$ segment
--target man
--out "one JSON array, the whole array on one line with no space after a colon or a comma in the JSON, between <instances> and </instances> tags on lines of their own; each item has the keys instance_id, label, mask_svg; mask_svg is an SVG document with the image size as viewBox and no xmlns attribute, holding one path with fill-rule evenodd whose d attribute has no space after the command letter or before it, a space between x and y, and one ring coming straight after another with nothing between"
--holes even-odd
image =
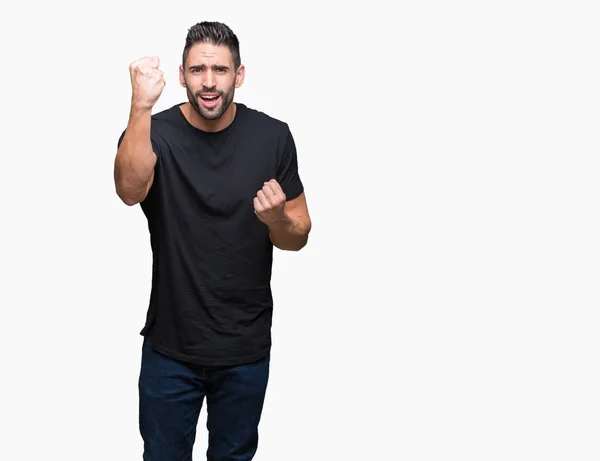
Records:
<instances>
[{"instance_id":1,"label":"man","mask_svg":"<svg viewBox=\"0 0 600 461\"><path fill-rule=\"evenodd\" d=\"M191 461L199 413L207 397L208 461L252 460L258 446L258 427L268 381L273 300L270 286L273 248L296 251L305 247L312 226L299 173L295 143L287 124L234 101L234 92L244 81L245 69L241 62L237 37L226 24L205 21L189 28L180 69L180 84L186 89L188 100L151 116L151 111L166 84L157 57L139 59L130 65L132 95L129 122L118 143L114 174L116 193L126 205L140 205L148 221L153 259L152 285L145 326L139 383L141 435L144 441L144 461Z\"/></svg>"}]
</instances>

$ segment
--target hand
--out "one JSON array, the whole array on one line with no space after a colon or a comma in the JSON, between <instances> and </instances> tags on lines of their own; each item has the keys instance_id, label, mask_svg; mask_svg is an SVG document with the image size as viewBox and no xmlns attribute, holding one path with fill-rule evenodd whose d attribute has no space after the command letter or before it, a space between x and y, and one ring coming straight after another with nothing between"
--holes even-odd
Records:
<instances>
[{"instance_id":1,"label":"hand","mask_svg":"<svg viewBox=\"0 0 600 461\"><path fill-rule=\"evenodd\" d=\"M264 223L268 225L277 225L285 222L287 217L284 210L286 201L286 197L278 182L274 178L269 181L264 183L262 189L258 191L256 196L254 199L254 207L256 216Z\"/></svg>"},{"instance_id":2,"label":"hand","mask_svg":"<svg viewBox=\"0 0 600 461\"><path fill-rule=\"evenodd\" d=\"M166 83L163 77L163 73L159 68L160 61L158 57L144 57L131 63L129 67L132 86L132 106L141 109L147 110L152 108L160 96Z\"/></svg>"}]
</instances>

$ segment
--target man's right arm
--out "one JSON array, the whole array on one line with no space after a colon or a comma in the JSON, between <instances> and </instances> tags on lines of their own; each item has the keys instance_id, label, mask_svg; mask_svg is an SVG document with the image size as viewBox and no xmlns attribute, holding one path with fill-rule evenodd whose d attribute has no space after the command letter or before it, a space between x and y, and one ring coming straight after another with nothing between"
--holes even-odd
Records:
<instances>
[{"instance_id":1,"label":"man's right arm","mask_svg":"<svg viewBox=\"0 0 600 461\"><path fill-rule=\"evenodd\" d=\"M114 170L114 179L117 194L125 204L131 206L143 201L151 187L154 177L154 168L157 161L157 157L153 150L150 135L151 109L140 109L132 107L128 125L124 136L116 154Z\"/></svg>"},{"instance_id":2,"label":"man's right arm","mask_svg":"<svg viewBox=\"0 0 600 461\"><path fill-rule=\"evenodd\" d=\"M157 161L157 156L153 149L151 138L151 112L165 85L163 74L159 69L159 57L145 57L131 63L130 68L132 91L131 109L128 124L116 154L114 168L114 177L116 192L123 202L129 206L134 205L144 200L154 180L154 171Z\"/></svg>"}]
</instances>

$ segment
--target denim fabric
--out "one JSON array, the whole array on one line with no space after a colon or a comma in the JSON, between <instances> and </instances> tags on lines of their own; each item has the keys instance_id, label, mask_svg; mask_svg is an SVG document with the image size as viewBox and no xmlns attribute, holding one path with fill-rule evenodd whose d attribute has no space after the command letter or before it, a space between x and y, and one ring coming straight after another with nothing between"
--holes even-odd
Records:
<instances>
[{"instance_id":1,"label":"denim fabric","mask_svg":"<svg viewBox=\"0 0 600 461\"><path fill-rule=\"evenodd\" d=\"M139 382L139 414L140 430L144 443L144 461L191 461L198 420L202 405L206 396L207 412L208 446L207 461L249 461L253 459L258 446L258 429L268 381L270 357L245 365L222 367L208 367L180 362L154 350L149 340L144 338Z\"/></svg>"}]
</instances>

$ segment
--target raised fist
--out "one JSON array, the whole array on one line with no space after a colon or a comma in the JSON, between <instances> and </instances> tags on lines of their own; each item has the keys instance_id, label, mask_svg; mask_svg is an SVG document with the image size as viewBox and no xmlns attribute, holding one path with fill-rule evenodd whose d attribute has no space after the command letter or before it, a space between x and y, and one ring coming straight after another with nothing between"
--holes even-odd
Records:
<instances>
[{"instance_id":1,"label":"raised fist","mask_svg":"<svg viewBox=\"0 0 600 461\"><path fill-rule=\"evenodd\" d=\"M269 181L264 183L262 189L258 191L254 199L254 210L256 215L264 224L271 225L275 225L284 221L286 216L285 211L286 196L283 191L280 185L274 178Z\"/></svg>"},{"instance_id":2,"label":"raised fist","mask_svg":"<svg viewBox=\"0 0 600 461\"><path fill-rule=\"evenodd\" d=\"M163 72L159 69L160 59L156 57L145 57L132 62L129 67L132 86L132 106L143 109L151 109L159 98L166 83L163 77Z\"/></svg>"}]
</instances>

